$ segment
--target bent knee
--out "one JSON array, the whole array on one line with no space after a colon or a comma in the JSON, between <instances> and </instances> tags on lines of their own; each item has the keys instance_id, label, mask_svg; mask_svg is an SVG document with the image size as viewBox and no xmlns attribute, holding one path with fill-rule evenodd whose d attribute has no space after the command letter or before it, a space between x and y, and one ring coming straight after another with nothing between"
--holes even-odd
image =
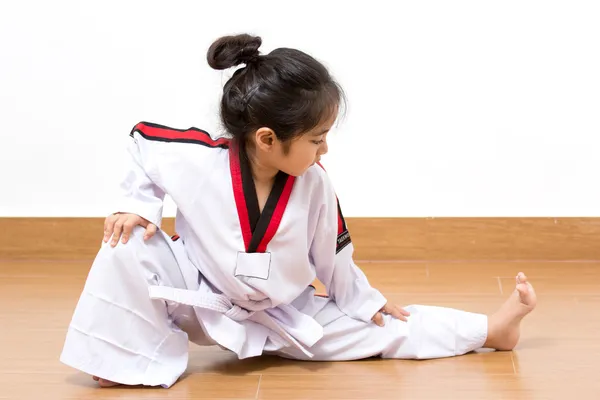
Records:
<instances>
[{"instance_id":1,"label":"bent knee","mask_svg":"<svg viewBox=\"0 0 600 400\"><path fill-rule=\"evenodd\" d=\"M94 267L101 267L103 270L116 269L120 270L124 268L131 272L137 269L136 266L144 269L152 266L154 259L160 258L160 255L166 247L168 251L168 246L159 231L152 237L146 240L144 238L145 232L145 228L137 225L132 231L126 243L123 243L122 238L114 247L109 239L108 243L103 242L94 262ZM124 270L118 273L126 273Z\"/></svg>"},{"instance_id":2,"label":"bent knee","mask_svg":"<svg viewBox=\"0 0 600 400\"><path fill-rule=\"evenodd\" d=\"M123 242L123 237L119 238L119 240L113 247L112 242L112 236L107 243L103 242L100 251L109 252L115 255L128 254L132 251L136 251L140 247L144 247L161 239L158 231L153 237L144 240L145 228L141 226L137 226L133 228L126 242Z\"/></svg>"},{"instance_id":3,"label":"bent knee","mask_svg":"<svg viewBox=\"0 0 600 400\"><path fill-rule=\"evenodd\" d=\"M180 282L183 278L180 271L180 267L172 248L173 244L169 237L163 231L158 231L150 238L144 240L145 228L138 226L133 231L126 243L119 243L113 248L110 243L105 243L99 253L98 257L106 269L115 268L127 269L129 271L117 271L118 274L137 274L141 272L146 279L153 284L159 284L165 282L171 283L179 287L185 287L184 283Z\"/></svg>"}]
</instances>

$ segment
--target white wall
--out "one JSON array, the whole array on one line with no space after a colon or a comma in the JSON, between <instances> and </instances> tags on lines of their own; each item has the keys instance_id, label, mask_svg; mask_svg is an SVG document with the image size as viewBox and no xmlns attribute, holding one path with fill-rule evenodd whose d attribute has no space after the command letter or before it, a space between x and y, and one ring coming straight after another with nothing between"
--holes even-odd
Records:
<instances>
[{"instance_id":1,"label":"white wall","mask_svg":"<svg viewBox=\"0 0 600 400\"><path fill-rule=\"evenodd\" d=\"M301 48L325 62L347 91L350 103L349 115L333 136L325 163L336 184L346 216L600 216L600 128L600 4L596 1L381 1L359 2L322 0L297 2L267 1L12 1L0 1L0 216L106 216L122 172L120 162L130 128L141 119L182 128L196 126L218 133L217 106L221 85L227 76L209 68L204 58L209 44L220 35L245 31L263 36L265 52L280 46ZM173 205L169 203L167 215L175 213Z\"/></svg>"}]
</instances>

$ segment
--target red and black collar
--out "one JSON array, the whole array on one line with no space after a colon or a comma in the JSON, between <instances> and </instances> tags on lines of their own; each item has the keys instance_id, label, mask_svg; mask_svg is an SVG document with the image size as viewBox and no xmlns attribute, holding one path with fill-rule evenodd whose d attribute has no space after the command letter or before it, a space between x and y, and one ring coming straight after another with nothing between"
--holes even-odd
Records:
<instances>
[{"instance_id":1,"label":"red and black collar","mask_svg":"<svg viewBox=\"0 0 600 400\"><path fill-rule=\"evenodd\" d=\"M246 157L241 157L239 147L233 142L229 148L230 166L234 194L246 252L251 253L265 253L268 244L272 239L278 229L289 200L295 180L296 178L280 171L277 175L272 189L261 214L250 165Z\"/></svg>"}]
</instances>

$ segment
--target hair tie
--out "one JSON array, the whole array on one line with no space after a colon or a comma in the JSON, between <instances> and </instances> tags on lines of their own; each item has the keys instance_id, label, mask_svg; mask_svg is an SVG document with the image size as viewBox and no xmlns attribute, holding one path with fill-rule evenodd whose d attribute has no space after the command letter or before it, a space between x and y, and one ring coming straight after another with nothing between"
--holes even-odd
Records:
<instances>
[{"instance_id":1,"label":"hair tie","mask_svg":"<svg viewBox=\"0 0 600 400\"><path fill-rule=\"evenodd\" d=\"M253 54L249 55L244 54L246 50L249 50L246 48L242 48L244 49L241 49L238 57L240 61L241 61L246 64L254 63L259 61L259 57L260 57L259 53L255 50L254 50Z\"/></svg>"}]
</instances>

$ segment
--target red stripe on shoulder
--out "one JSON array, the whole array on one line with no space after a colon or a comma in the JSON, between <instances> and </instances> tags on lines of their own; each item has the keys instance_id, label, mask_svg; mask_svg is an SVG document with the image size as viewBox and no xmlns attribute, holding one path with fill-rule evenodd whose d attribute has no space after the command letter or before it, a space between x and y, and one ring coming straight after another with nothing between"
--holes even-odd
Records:
<instances>
[{"instance_id":1,"label":"red stripe on shoulder","mask_svg":"<svg viewBox=\"0 0 600 400\"><path fill-rule=\"evenodd\" d=\"M140 133L145 139L159 141L170 142L191 143L200 144L209 147L220 147L225 149L229 148L230 140L226 138L213 139L208 132L194 127L185 130L172 128L154 123L146 122L140 122L133 128L130 134L132 136L136 132Z\"/></svg>"}]
</instances>

